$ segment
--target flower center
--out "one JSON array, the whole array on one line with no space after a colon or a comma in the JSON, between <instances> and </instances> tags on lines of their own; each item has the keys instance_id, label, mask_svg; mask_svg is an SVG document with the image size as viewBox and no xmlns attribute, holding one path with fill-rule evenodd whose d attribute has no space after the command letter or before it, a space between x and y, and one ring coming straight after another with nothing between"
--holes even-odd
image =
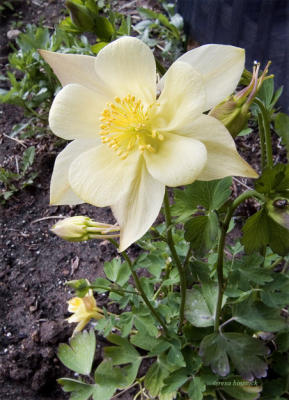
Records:
<instances>
[{"instance_id":1,"label":"flower center","mask_svg":"<svg viewBox=\"0 0 289 400\"><path fill-rule=\"evenodd\" d=\"M159 133L151 127L151 109L159 104L157 103L153 103L146 108L143 105L141 101L136 99L135 96L128 94L127 96L121 99L119 97L115 97L114 102L107 104L100 118L101 123L100 127L101 131L100 133L103 144L104 143L111 147L121 159L125 159L131 151L139 150L142 154L144 151L157 152L158 142L164 139L163 135Z\"/></svg>"}]
</instances>

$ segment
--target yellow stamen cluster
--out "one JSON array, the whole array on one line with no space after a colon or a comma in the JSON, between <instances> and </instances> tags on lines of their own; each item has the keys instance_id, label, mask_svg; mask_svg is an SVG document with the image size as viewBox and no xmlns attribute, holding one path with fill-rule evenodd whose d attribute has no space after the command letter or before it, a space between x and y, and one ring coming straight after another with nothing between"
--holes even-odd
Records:
<instances>
[{"instance_id":1,"label":"yellow stamen cluster","mask_svg":"<svg viewBox=\"0 0 289 400\"><path fill-rule=\"evenodd\" d=\"M103 144L104 143L111 147L121 159L125 159L131 151L138 149L142 153L146 150L150 152L156 152L156 148L157 140L161 141L164 139L163 135L151 128L150 119L150 110L158 103L153 103L145 109L145 108L141 101L136 99L135 97L129 94L123 98L115 97L113 103L108 103L100 118L101 123L100 127L101 131L100 133Z\"/></svg>"}]
</instances>

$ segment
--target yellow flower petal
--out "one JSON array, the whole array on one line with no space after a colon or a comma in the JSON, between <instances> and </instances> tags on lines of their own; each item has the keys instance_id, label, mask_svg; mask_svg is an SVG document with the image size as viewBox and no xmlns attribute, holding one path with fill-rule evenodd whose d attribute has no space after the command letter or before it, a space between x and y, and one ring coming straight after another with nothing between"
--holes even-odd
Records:
<instances>
[{"instance_id":1,"label":"yellow flower petal","mask_svg":"<svg viewBox=\"0 0 289 400\"><path fill-rule=\"evenodd\" d=\"M53 102L49 115L49 124L52 131L58 136L68 140L80 138L86 139L97 138L100 123L99 119L104 108L108 98L102 94L77 84L69 84L62 89L57 95Z\"/></svg>"},{"instance_id":2,"label":"yellow flower petal","mask_svg":"<svg viewBox=\"0 0 289 400\"><path fill-rule=\"evenodd\" d=\"M88 319L85 319L79 322L73 332L73 336L77 333L82 331L88 323L90 320L90 318L86 318Z\"/></svg>"},{"instance_id":3,"label":"yellow flower petal","mask_svg":"<svg viewBox=\"0 0 289 400\"><path fill-rule=\"evenodd\" d=\"M166 134L164 140L161 144L158 151L154 153L147 152L145 155L146 163L149 173L160 182L168 186L172 186L172 187L189 184L196 180L205 166L207 159L207 153L205 145L199 141L188 137L171 134Z\"/></svg>"},{"instance_id":4,"label":"yellow flower petal","mask_svg":"<svg viewBox=\"0 0 289 400\"><path fill-rule=\"evenodd\" d=\"M118 201L128 190L132 181L136 176L138 154L136 152L131 154L124 160L120 159L113 150L106 145L101 145L84 153L83 153L72 162L69 172L69 181L72 188L78 196L88 203L101 207L108 206Z\"/></svg>"},{"instance_id":5,"label":"yellow flower petal","mask_svg":"<svg viewBox=\"0 0 289 400\"><path fill-rule=\"evenodd\" d=\"M206 91L206 105L205 110L209 110L218 104L235 90L244 69L245 57L245 53L244 49L232 46L212 44L208 44L194 49L181 56L177 61L181 61L189 63L192 67L202 75Z\"/></svg>"},{"instance_id":6,"label":"yellow flower petal","mask_svg":"<svg viewBox=\"0 0 289 400\"><path fill-rule=\"evenodd\" d=\"M83 203L84 201L77 196L72 190L68 178L68 172L71 164L73 160L77 158L81 153L99 145L100 141L98 138L94 140L76 140L68 144L65 149L60 152L55 161L50 187L50 204L59 205L65 204L72 205Z\"/></svg>"},{"instance_id":7,"label":"yellow flower petal","mask_svg":"<svg viewBox=\"0 0 289 400\"><path fill-rule=\"evenodd\" d=\"M188 64L184 62L175 62L169 69L164 78L164 86L158 101L160 104L159 110L160 120L155 122L160 129L169 130L173 130L177 129L179 125L183 125L203 112L205 104L205 92L202 80L202 76L197 72Z\"/></svg>"},{"instance_id":8,"label":"yellow flower petal","mask_svg":"<svg viewBox=\"0 0 289 400\"><path fill-rule=\"evenodd\" d=\"M242 176L246 177L257 178L258 175L251 167L238 153L236 149L235 143L230 134L223 124L215 118L205 115L201 115L187 127L178 133L189 136L194 139L199 140L206 146L207 154L207 160L205 168L202 171L198 178L200 180L210 180L219 179L228 176Z\"/></svg>"},{"instance_id":9,"label":"yellow flower petal","mask_svg":"<svg viewBox=\"0 0 289 400\"><path fill-rule=\"evenodd\" d=\"M143 161L140 161L138 174L136 174L132 182L131 182L129 191L116 203L112 206L112 210L121 228L121 231L119 251L122 252L134 242L142 237L150 227L158 216L163 200L165 190L165 186L153 178L148 172Z\"/></svg>"},{"instance_id":10,"label":"yellow flower petal","mask_svg":"<svg viewBox=\"0 0 289 400\"><path fill-rule=\"evenodd\" d=\"M128 94L134 95L139 99L149 104L154 100L156 89L156 69L153 54L147 45L135 38L131 37L123 37L111 43L103 48L99 53L95 60L95 67L97 75L109 86L116 96L124 97Z\"/></svg>"},{"instance_id":11,"label":"yellow flower petal","mask_svg":"<svg viewBox=\"0 0 289 400\"><path fill-rule=\"evenodd\" d=\"M84 55L64 54L43 50L39 50L39 52L52 69L62 85L63 86L70 84L70 83L79 84L93 90L99 91L104 89L104 85L97 77L94 66L95 61L95 57Z\"/></svg>"}]
</instances>

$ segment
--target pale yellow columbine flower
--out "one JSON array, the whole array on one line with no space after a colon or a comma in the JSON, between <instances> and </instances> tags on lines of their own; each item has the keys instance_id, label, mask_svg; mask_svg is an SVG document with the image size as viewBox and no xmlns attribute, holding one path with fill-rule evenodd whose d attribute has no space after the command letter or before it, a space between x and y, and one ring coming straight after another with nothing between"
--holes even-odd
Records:
<instances>
[{"instance_id":1,"label":"pale yellow columbine flower","mask_svg":"<svg viewBox=\"0 0 289 400\"><path fill-rule=\"evenodd\" d=\"M51 66L64 87L57 95L50 110L49 121L52 131L59 136L68 140L75 139L57 156L51 183L51 204L75 204L87 202L99 207L110 206L121 228L120 251L125 249L144 234L154 222L161 208L166 184L172 187L189 184L196 180L211 180L235 175L240 176L257 177L256 173L238 154L232 137L221 122L203 113L216 105L233 92L244 69L244 50L232 46L216 45L206 45L189 51L174 62L160 82L156 83L156 67L153 55L149 47L136 38L124 37L111 43L101 50L97 57L61 54L41 51L42 55Z\"/></svg>"},{"instance_id":2,"label":"pale yellow columbine flower","mask_svg":"<svg viewBox=\"0 0 289 400\"><path fill-rule=\"evenodd\" d=\"M68 311L74 314L66 320L70 323L78 323L74 330L73 335L78 332L82 331L91 319L99 320L99 319L103 318L103 311L99 308L97 306L92 290L89 290L88 294L83 297L74 297L68 301Z\"/></svg>"}]
</instances>

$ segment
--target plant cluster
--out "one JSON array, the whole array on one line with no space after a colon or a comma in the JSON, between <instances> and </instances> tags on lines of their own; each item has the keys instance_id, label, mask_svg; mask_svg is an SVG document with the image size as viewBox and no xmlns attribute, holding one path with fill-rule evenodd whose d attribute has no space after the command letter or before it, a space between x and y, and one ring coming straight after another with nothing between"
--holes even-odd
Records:
<instances>
[{"instance_id":1,"label":"plant cluster","mask_svg":"<svg viewBox=\"0 0 289 400\"><path fill-rule=\"evenodd\" d=\"M17 192L32 184L34 180L38 175L38 172L32 170L32 166L34 161L35 155L35 147L31 146L24 151L20 163L16 162L16 167L17 171L13 172L9 169L0 166L0 180L1 184L0 195L0 202L2 205L6 201Z\"/></svg>"},{"instance_id":2,"label":"plant cluster","mask_svg":"<svg viewBox=\"0 0 289 400\"><path fill-rule=\"evenodd\" d=\"M236 65L229 78L222 75L226 46L208 45L185 54L172 65L161 82L157 109L150 105L146 114L135 96L143 99L142 88L151 89L144 69L143 86L135 85L139 77L137 67L134 77L129 67L135 63L137 52L143 64L150 68L150 54L136 39L123 38L104 48L93 63L100 77L109 77L116 94L131 90L137 94L114 98L114 103L104 102L105 92L94 92L90 84L92 75L85 76L77 86L72 83L80 76L70 76L54 101L50 114L51 129L65 139L74 139L57 158L51 182L51 202L75 204L82 199L96 205L110 205L119 223L120 244L107 231L98 232L120 250L120 256L104 264L105 278L96 278L92 283L84 279L67 282L76 294L72 320L79 322L69 343L60 345L58 355L63 364L82 376L77 379L61 378L59 382L72 399L85 400L102 397L108 400L134 387L134 398L211 400L215 399L266 400L284 400L288 393L288 267L289 240L288 219L289 205L288 184L289 170L287 164L273 164L271 125L281 126L286 117L278 115L274 107L283 89L274 90L273 76L268 76L268 66L259 74L260 65L254 66L252 74L245 70L242 80L246 86L240 91L225 97L224 88L229 93L236 76L242 72L242 54L238 52L240 69ZM248 134L247 121L259 133L261 150L260 175L252 187L237 196L232 192L232 174L257 177L252 169L237 154L229 132L217 121L216 117L235 133ZM173 187L185 184L183 189L166 189L162 210L165 222L152 228L143 236L153 222L152 210L156 205L156 193L161 190L160 182L145 186L144 164L154 178ZM243 223L241 238L229 237L230 233L240 221L235 217L237 208L251 198L258 204L256 212ZM83 223L76 239L74 223L68 218L64 235L59 231L59 236L67 240L87 240L97 222ZM200 53L206 61L211 51L215 54L215 74L202 74L208 96L203 98L197 71L190 68L190 62L202 71ZM95 141L87 98L95 110L99 107L101 144ZM208 154L205 170L199 170L195 178L196 165L203 164L202 149L194 142L200 154L193 153L189 138L205 143ZM95 331L106 339L103 362L94 366L96 339ZM119 313L111 313L106 307L98 308L93 294L107 294L109 302L118 305ZM143 251L132 260L125 250L134 241ZM224 80L223 92L211 91L211 79ZM141 159L133 185L123 189L133 173L132 166ZM61 81L65 81L66 59L58 57L62 67L58 74ZM82 314L82 329L91 319L95 320L90 331L78 332ZM188 92L174 81L181 70ZM46 61L53 66L54 54L43 53ZM112 56L118 65L118 71L111 75ZM199 106L204 110L211 109L209 115L198 116ZM178 151L182 161L174 162L174 154ZM123 69L122 54L126 54L126 69ZM83 125L83 134L78 133L78 123ZM169 140L175 140L172 152L169 145ZM191 155L185 163L187 147ZM126 73L132 89L127 88ZM119 174L120 170L125 175L126 183Z\"/></svg>"}]
</instances>

